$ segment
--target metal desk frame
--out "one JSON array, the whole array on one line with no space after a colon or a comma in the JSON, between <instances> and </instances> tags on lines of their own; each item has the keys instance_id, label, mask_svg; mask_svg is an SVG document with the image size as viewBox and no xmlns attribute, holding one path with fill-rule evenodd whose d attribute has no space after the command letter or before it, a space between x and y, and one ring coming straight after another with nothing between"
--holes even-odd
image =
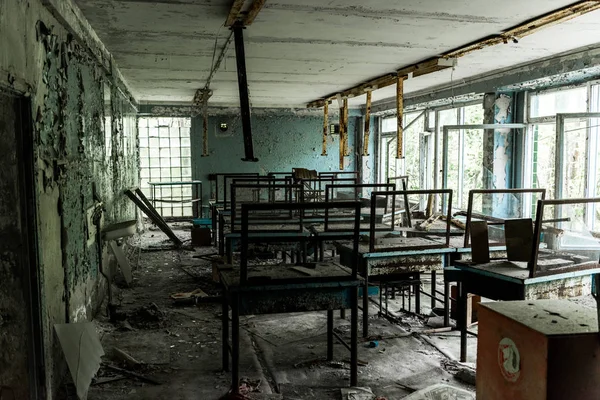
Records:
<instances>
[{"instance_id":1,"label":"metal desk frame","mask_svg":"<svg viewBox=\"0 0 600 400\"><path fill-rule=\"evenodd\" d=\"M350 346L351 357L350 386L357 386L358 382L358 289L361 284L358 274L358 265L355 261L348 277L332 277L328 279L307 277L270 283L262 281L256 282L248 280L248 246L250 242L259 242L263 240L259 235L253 236L256 232L249 232L249 212L254 211L264 211L276 209L287 210L302 210L320 208L349 208L355 210L354 252L358 254L358 234L360 223L360 202L334 202L330 203L317 203L275 204L263 203L242 205L241 253L239 271L239 284L231 287L224 277L224 273L220 271L223 283L222 322L222 361L224 370L229 371L229 354L231 350L232 366L232 393L239 393L239 331L240 327L239 320L240 314L254 314L258 311L267 312L286 312L327 310L327 360L333 359L333 310L342 307L349 307L351 311L351 341ZM307 301L293 303L283 309L280 301L297 295L309 300L310 306L306 306ZM231 345L229 341L229 306L232 310ZM278 240L296 241L299 239L290 237ZM269 311L265 311L266 305L270 305ZM301 219L299 225L302 230Z\"/></svg>"}]
</instances>

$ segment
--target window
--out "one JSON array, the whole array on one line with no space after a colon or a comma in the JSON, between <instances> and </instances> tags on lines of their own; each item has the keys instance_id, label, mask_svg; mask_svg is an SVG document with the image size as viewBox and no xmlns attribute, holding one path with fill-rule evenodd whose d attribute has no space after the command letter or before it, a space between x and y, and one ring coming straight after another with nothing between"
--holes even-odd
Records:
<instances>
[{"instance_id":1,"label":"window","mask_svg":"<svg viewBox=\"0 0 600 400\"><path fill-rule=\"evenodd\" d=\"M404 159L396 159L397 151L397 116L389 117L381 119L380 155L384 156L379 158L380 172L380 182L385 183L388 178L405 175L409 175L409 189L418 189L420 185L421 159L421 147L422 133L424 130L424 113L420 112L404 114L404 120L403 151Z\"/></svg>"},{"instance_id":2,"label":"window","mask_svg":"<svg viewBox=\"0 0 600 400\"><path fill-rule=\"evenodd\" d=\"M404 150L405 159L401 160L396 160L396 117L388 117L381 119L381 128L379 154L378 160L379 166L379 182L386 182L388 177L403 175L409 175L409 185L410 189L442 187L442 177L434 168L437 160L438 171L442 168L443 127L448 125L483 124L483 105L478 103L448 109L428 110L424 112L405 113ZM449 149L449 167L454 173L450 174L448 187L457 191L459 186L464 193L473 188L481 188L483 180L482 162L483 158L483 132L479 130L461 130L449 138L451 142ZM437 158L435 151L435 131L437 127L438 135ZM468 197L464 195L465 203Z\"/></svg>"},{"instance_id":3,"label":"window","mask_svg":"<svg viewBox=\"0 0 600 400\"><path fill-rule=\"evenodd\" d=\"M523 181L526 186L547 188L547 198L566 198L595 197L600 195L600 153L598 149L600 142L600 108L600 86L596 84L589 84L581 87L529 94L529 127L526 142L524 177ZM580 211L589 229L600 230L600 213L591 205L586 209Z\"/></svg>"},{"instance_id":4,"label":"window","mask_svg":"<svg viewBox=\"0 0 600 400\"><path fill-rule=\"evenodd\" d=\"M192 186L157 186L153 195L149 182L161 182L190 181L192 176L190 138L191 118L139 118L140 167L140 186L145 195L150 199L163 201L154 203L157 210L163 217L181 217L192 216L192 204L186 201L192 198Z\"/></svg>"},{"instance_id":5,"label":"window","mask_svg":"<svg viewBox=\"0 0 600 400\"><path fill-rule=\"evenodd\" d=\"M453 189L453 202L455 207L466 209L468 200L468 192L473 189L483 189L484 178L483 159L483 147L485 131L478 129L454 129L448 131L447 156L447 167L445 174L446 188ZM439 111L439 127L440 131L439 138L440 160L442 160L444 127L454 125L478 125L483 123L483 107L480 103L462 107ZM443 187L441 181L439 187Z\"/></svg>"}]
</instances>

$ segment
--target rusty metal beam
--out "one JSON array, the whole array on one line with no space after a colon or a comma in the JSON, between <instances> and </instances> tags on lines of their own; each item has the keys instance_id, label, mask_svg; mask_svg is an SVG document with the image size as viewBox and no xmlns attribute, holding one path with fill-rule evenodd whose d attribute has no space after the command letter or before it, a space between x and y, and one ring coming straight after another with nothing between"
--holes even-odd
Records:
<instances>
[{"instance_id":1,"label":"rusty metal beam","mask_svg":"<svg viewBox=\"0 0 600 400\"><path fill-rule=\"evenodd\" d=\"M403 111L404 107L403 94L403 87L405 76L398 73L397 80L397 153L396 158L400 159L404 157L403 152Z\"/></svg>"},{"instance_id":2,"label":"rusty metal beam","mask_svg":"<svg viewBox=\"0 0 600 400\"><path fill-rule=\"evenodd\" d=\"M345 112L343 102L340 107L339 116L339 169L342 170L344 169L344 164L345 150L344 139L345 135L344 132L345 128L344 123L344 118Z\"/></svg>"},{"instance_id":3,"label":"rusty metal beam","mask_svg":"<svg viewBox=\"0 0 600 400\"><path fill-rule=\"evenodd\" d=\"M230 27L234 25L237 21L240 15L241 11L242 8L245 2L245 0L234 0L234 1L230 9L230 11L227 19L225 23L225 27Z\"/></svg>"},{"instance_id":4,"label":"rusty metal beam","mask_svg":"<svg viewBox=\"0 0 600 400\"><path fill-rule=\"evenodd\" d=\"M254 0L246 16L243 20L243 24L244 26L248 26L252 24L260 11L264 5L266 1L267 0Z\"/></svg>"},{"instance_id":5,"label":"rusty metal beam","mask_svg":"<svg viewBox=\"0 0 600 400\"><path fill-rule=\"evenodd\" d=\"M346 97L354 97L362 95L368 90L373 90L393 85L396 81L397 73L415 77L438 71L449 67L444 60L457 59L478 50L495 45L517 41L540 30L569 20L596 10L600 9L600 1L595 1L581 1L535 18L520 24L497 35L481 39L477 41L416 64L411 65L401 68L395 73L386 74L362 83L354 87L311 102L306 105L310 108L322 107L325 101L334 99L339 94Z\"/></svg>"},{"instance_id":6,"label":"rusty metal beam","mask_svg":"<svg viewBox=\"0 0 600 400\"><path fill-rule=\"evenodd\" d=\"M371 109L372 95L372 91L368 90L366 94L366 103L365 120L364 125L363 148L363 156L369 156L369 147L370 131Z\"/></svg>"},{"instance_id":7,"label":"rusty metal beam","mask_svg":"<svg viewBox=\"0 0 600 400\"><path fill-rule=\"evenodd\" d=\"M350 155L349 150L348 129L348 121L349 113L348 98L344 98L343 100L344 110L343 121L344 119L344 156L347 156L346 157Z\"/></svg>"},{"instance_id":8,"label":"rusty metal beam","mask_svg":"<svg viewBox=\"0 0 600 400\"><path fill-rule=\"evenodd\" d=\"M329 107L329 103L325 101L324 108L324 113L323 128L322 149L322 156L327 156L327 141L329 126L328 117Z\"/></svg>"}]
</instances>

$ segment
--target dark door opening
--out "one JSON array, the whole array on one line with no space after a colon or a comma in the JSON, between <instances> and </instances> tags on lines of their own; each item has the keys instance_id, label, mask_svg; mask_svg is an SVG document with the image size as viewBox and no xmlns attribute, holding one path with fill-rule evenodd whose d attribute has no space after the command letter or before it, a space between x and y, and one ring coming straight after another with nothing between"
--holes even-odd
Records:
<instances>
[{"instance_id":1,"label":"dark door opening","mask_svg":"<svg viewBox=\"0 0 600 400\"><path fill-rule=\"evenodd\" d=\"M39 267L36 234L36 214L34 181L33 136L31 122L31 108L30 99L0 91L0 147L2 156L0 158L0 350L0 399L38 399L43 397L44 380L43 339L41 319Z\"/></svg>"}]
</instances>

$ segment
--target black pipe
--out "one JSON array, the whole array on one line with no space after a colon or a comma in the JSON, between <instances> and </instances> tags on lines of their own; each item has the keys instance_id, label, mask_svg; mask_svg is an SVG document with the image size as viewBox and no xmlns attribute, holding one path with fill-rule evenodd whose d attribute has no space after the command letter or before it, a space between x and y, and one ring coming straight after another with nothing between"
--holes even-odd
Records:
<instances>
[{"instance_id":1,"label":"black pipe","mask_svg":"<svg viewBox=\"0 0 600 400\"><path fill-rule=\"evenodd\" d=\"M245 157L241 161L249 161L256 162L259 160L254 157L253 148L253 144L251 128L251 121L249 95L248 88L246 68L243 32L244 27L238 23L232 27L233 33L234 33L238 80L240 103L242 122L244 143Z\"/></svg>"}]
</instances>

